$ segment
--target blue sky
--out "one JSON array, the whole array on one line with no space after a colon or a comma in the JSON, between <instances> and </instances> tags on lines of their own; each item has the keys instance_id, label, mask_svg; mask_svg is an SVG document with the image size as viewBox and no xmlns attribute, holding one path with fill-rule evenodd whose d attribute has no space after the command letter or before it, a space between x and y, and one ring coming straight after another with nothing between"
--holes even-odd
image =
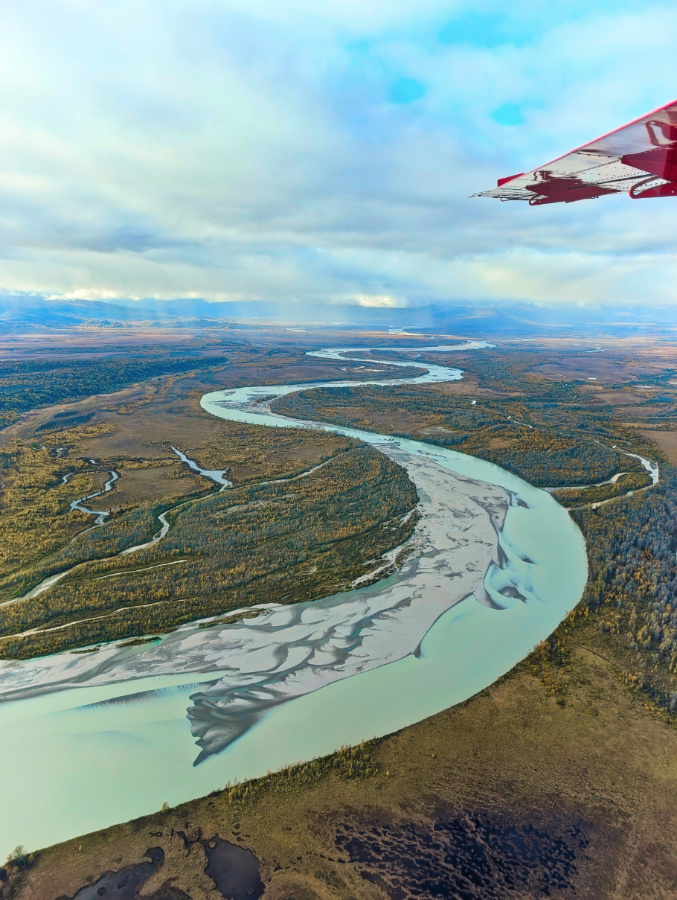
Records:
<instances>
[{"instance_id":1,"label":"blue sky","mask_svg":"<svg viewBox=\"0 0 677 900\"><path fill-rule=\"evenodd\" d=\"M284 302L405 306L431 302L525 300L541 303L671 303L676 301L677 200L634 201L622 196L565 206L535 208L467 197L494 184L497 178L533 167L677 97L677 8L672 4L516 0L512 3L379 0L120 0L9 0L0 6L0 290L97 299L192 296L223 300L271 299Z\"/></svg>"}]
</instances>

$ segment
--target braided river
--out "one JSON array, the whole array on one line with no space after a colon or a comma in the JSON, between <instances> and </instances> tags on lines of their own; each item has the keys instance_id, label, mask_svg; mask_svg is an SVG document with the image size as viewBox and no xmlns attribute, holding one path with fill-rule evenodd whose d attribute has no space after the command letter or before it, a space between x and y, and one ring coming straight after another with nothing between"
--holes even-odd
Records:
<instances>
[{"instance_id":1,"label":"braided river","mask_svg":"<svg viewBox=\"0 0 677 900\"><path fill-rule=\"evenodd\" d=\"M470 698L507 672L553 631L581 597L588 574L583 538L568 514L550 494L485 461L419 441L292 419L270 409L273 398L300 390L357 385L350 381L248 387L205 394L200 403L206 412L224 419L270 427L321 428L360 438L404 467L419 491L418 521L411 539L379 561L382 579L311 603L261 605L258 616L204 629L190 622L153 644L122 647L110 642L92 653L63 653L27 661L0 661L0 857L20 844L32 850L158 810L165 801L172 806L242 780L400 729ZM363 384L424 384L461 379L461 370L414 361L387 364L419 368L424 374ZM357 359L354 347L319 351L312 355L334 360ZM487 344L472 342L456 346L415 349L472 351ZM399 552L405 559L396 570L392 564ZM360 361L379 366L372 356Z\"/></svg>"}]
</instances>

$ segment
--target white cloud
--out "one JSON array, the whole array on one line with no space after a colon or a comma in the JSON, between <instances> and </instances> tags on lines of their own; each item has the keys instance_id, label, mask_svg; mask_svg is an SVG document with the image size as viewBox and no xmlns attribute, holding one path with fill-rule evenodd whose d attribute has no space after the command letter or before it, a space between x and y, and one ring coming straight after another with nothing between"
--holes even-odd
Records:
<instances>
[{"instance_id":1,"label":"white cloud","mask_svg":"<svg viewBox=\"0 0 677 900\"><path fill-rule=\"evenodd\" d=\"M119 293L114 290L107 290L86 288L82 288L62 293L49 295L46 299L53 300L71 300L102 301L113 300L119 297ZM127 299L137 300L142 298L132 295L127 295Z\"/></svg>"},{"instance_id":2,"label":"white cloud","mask_svg":"<svg viewBox=\"0 0 677 900\"><path fill-rule=\"evenodd\" d=\"M266 299L327 303L346 297L371 306L462 299L532 299L543 301L659 302L674 299L677 203L664 199L637 204L626 198L538 209L466 198L502 176L532 166L667 100L666 86L677 84L677 14L671 7L624 5L570 3L568 19L527 1L492 7L523 40L482 47L481 30L476 44L441 44L438 31L464 4L427 0L413 6L400 0L261 1L227 0L123 0L101 5L78 0L27 0L0 6L0 289L41 291L80 298L205 296L209 299ZM389 102L391 85L399 78L412 78L426 87L422 99L403 107ZM499 126L490 115L505 102L519 105L525 125Z\"/></svg>"},{"instance_id":3,"label":"white cloud","mask_svg":"<svg viewBox=\"0 0 677 900\"><path fill-rule=\"evenodd\" d=\"M359 295L353 298L346 298L345 302L359 306L369 308L405 308L408 304L404 298L387 295Z\"/></svg>"}]
</instances>

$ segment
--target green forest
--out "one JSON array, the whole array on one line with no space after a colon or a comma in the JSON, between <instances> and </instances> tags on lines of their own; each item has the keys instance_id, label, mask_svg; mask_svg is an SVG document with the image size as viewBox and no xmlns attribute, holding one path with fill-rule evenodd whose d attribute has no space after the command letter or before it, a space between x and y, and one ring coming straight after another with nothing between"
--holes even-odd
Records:
<instances>
[{"instance_id":1,"label":"green forest","mask_svg":"<svg viewBox=\"0 0 677 900\"><path fill-rule=\"evenodd\" d=\"M301 419L332 422L347 426L392 433L451 448L495 463L537 486L557 487L595 483L606 480L619 471L641 471L641 463L602 443L602 437L609 443L632 440L632 448L638 441L617 426L613 420L590 416L590 407L563 411L541 402L506 399L486 400L447 395L433 388L403 385L396 388L368 386L313 389L282 397L272 404L273 410ZM403 422L416 422L414 429L403 427Z\"/></svg>"},{"instance_id":2,"label":"green forest","mask_svg":"<svg viewBox=\"0 0 677 900\"><path fill-rule=\"evenodd\" d=\"M178 374L225 364L228 357L186 356L182 357L166 356L146 358L109 358L19 361L0 361L0 428L18 420L20 413L42 406L80 399L99 393L109 393L139 382L163 375ZM79 423L71 420L67 423L69 427Z\"/></svg>"},{"instance_id":3,"label":"green forest","mask_svg":"<svg viewBox=\"0 0 677 900\"><path fill-rule=\"evenodd\" d=\"M677 724L677 469L665 466L659 484L651 489L597 508L574 510L572 515L584 534L589 560L589 579L581 602L554 634L537 651L528 662L559 702L566 703L567 686L571 681L571 647L578 644L589 648L613 664L616 678L641 701L645 710L668 723Z\"/></svg>"},{"instance_id":4,"label":"green forest","mask_svg":"<svg viewBox=\"0 0 677 900\"><path fill-rule=\"evenodd\" d=\"M594 503L602 503L626 495L630 491L636 491L649 487L652 483L651 476L646 472L632 472L627 474L623 474L615 483L589 487L582 489L570 489L553 492L556 500L569 509L580 506L587 506Z\"/></svg>"},{"instance_id":5,"label":"green forest","mask_svg":"<svg viewBox=\"0 0 677 900\"><path fill-rule=\"evenodd\" d=\"M592 609L605 608L604 620L611 631L626 634L630 651L648 653L652 663L664 663L673 674L677 673L677 471L671 467L663 470L661 482L652 490L633 497L623 498L613 504L613 510L580 510L572 514L586 536L590 568L590 575L583 602Z\"/></svg>"}]
</instances>

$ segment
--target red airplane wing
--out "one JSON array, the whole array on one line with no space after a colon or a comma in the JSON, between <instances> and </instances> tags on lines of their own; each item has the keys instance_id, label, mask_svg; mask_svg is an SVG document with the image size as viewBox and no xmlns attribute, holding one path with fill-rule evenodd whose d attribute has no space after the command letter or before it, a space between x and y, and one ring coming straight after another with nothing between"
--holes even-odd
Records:
<instances>
[{"instance_id":1,"label":"red airplane wing","mask_svg":"<svg viewBox=\"0 0 677 900\"><path fill-rule=\"evenodd\" d=\"M677 100L565 155L532 171L507 178L499 179L497 188L474 195L505 200L523 200L534 206L562 202L568 203L626 191L635 199L663 196L677 196Z\"/></svg>"}]
</instances>

